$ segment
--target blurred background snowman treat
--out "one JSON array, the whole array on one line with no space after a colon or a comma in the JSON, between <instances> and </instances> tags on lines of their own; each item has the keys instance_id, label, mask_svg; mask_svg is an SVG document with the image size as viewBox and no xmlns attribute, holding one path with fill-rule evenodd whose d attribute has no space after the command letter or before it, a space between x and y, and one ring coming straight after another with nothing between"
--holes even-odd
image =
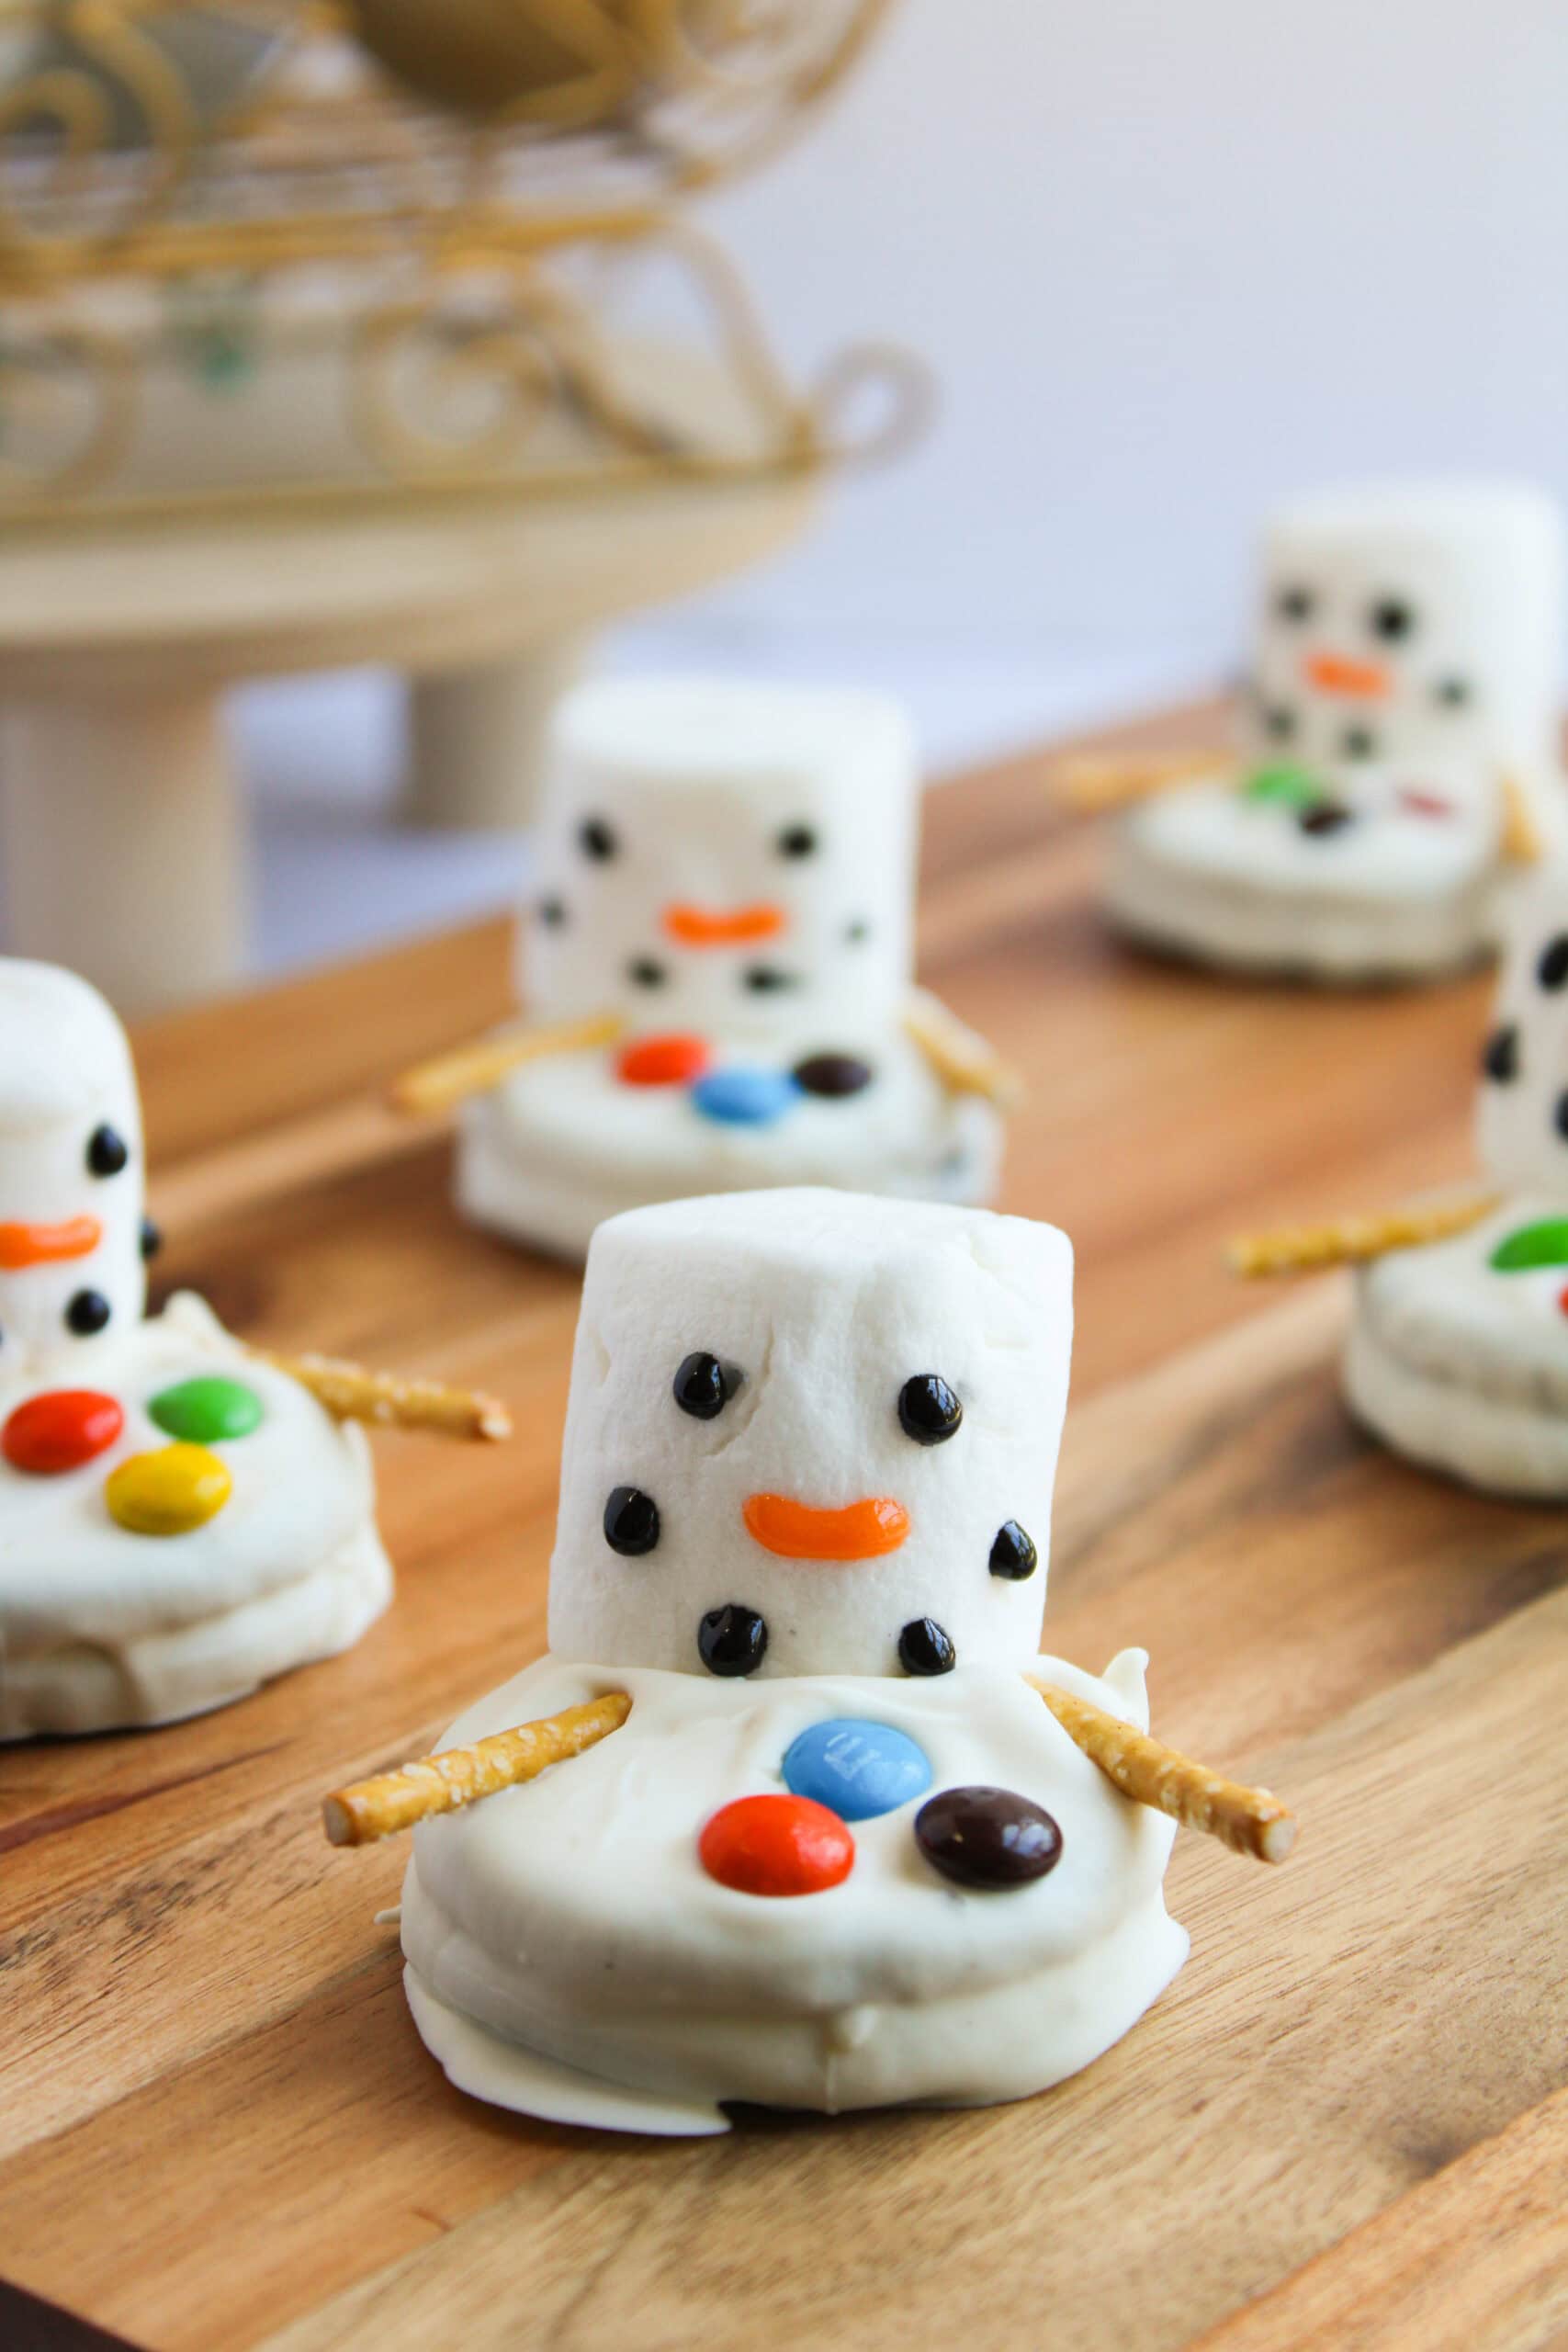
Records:
<instances>
[{"instance_id":1,"label":"blurred background snowman treat","mask_svg":"<svg viewBox=\"0 0 1568 2352\"><path fill-rule=\"evenodd\" d=\"M1416 978L1465 965L1494 944L1500 881L1565 837L1556 711L1564 603L1562 524L1552 502L1524 485L1460 481L1425 485L1384 484L1303 497L1277 509L1264 528L1260 602L1235 766L1186 756L1067 764L1062 788L1083 808L1134 802L1116 829L1107 884L1111 919L1134 938L1218 966L1330 980Z\"/></svg>"},{"instance_id":2,"label":"blurred background snowman treat","mask_svg":"<svg viewBox=\"0 0 1568 2352\"><path fill-rule=\"evenodd\" d=\"M1010 1080L986 1045L912 984L912 914L918 827L916 748L897 705L866 693L671 678L582 687L562 707L538 841L538 894L521 932L520 978L533 1023L410 1073L396 1091L402 1107L420 1113L463 1102L456 1183L460 1209L477 1224L579 1258L598 1222L626 1207L701 1193L805 1183L968 1203L988 1199L996 1180Z\"/></svg>"},{"instance_id":3,"label":"blurred background snowman treat","mask_svg":"<svg viewBox=\"0 0 1568 2352\"><path fill-rule=\"evenodd\" d=\"M158 1238L146 1217L140 1108L129 1043L106 1001L75 975L48 965L0 958L0 1739L154 1724L216 1707L290 1667L347 1648L389 1602L392 1575L376 1527L369 1451L359 1420L432 1426L479 1437L505 1435L507 1417L492 1401L313 1359L268 1359L230 1337L199 1296L182 1292L149 1318L144 1265Z\"/></svg>"},{"instance_id":4,"label":"blurred background snowman treat","mask_svg":"<svg viewBox=\"0 0 1568 2352\"><path fill-rule=\"evenodd\" d=\"M1144 1652L1123 1650L1099 1678L1039 1652L1055 1467L1066 1400L1072 1321L1070 1243L1054 1227L965 1209L805 1189L656 1204L615 1218L593 1238L577 1337L550 1586L549 1654L464 1713L445 1753L327 1799L328 1835L354 1844L417 1824L400 1912L407 1991L420 2033L457 2084L484 2098L555 2120L668 2132L722 2131L726 2099L829 2110L908 2102L981 2104L1027 2096L1083 2067L1128 2030L1182 1964L1189 1939L1166 1914L1161 1885L1179 1819L1269 1860L1283 1859L1295 1826L1277 1799L1223 1781L1148 1738Z\"/></svg>"},{"instance_id":5,"label":"blurred background snowman treat","mask_svg":"<svg viewBox=\"0 0 1568 2352\"><path fill-rule=\"evenodd\" d=\"M1304 1272L1344 1262L1360 1266L1344 1369L1346 1395L1355 1415L1397 1452L1487 1490L1523 1497L1568 1498L1568 867L1561 859L1535 876L1517 903L1494 1023L1483 1045L1476 1120L1478 1153L1488 1189L1375 1216L1253 1237L1236 1243L1233 1260L1244 1274Z\"/></svg>"}]
</instances>

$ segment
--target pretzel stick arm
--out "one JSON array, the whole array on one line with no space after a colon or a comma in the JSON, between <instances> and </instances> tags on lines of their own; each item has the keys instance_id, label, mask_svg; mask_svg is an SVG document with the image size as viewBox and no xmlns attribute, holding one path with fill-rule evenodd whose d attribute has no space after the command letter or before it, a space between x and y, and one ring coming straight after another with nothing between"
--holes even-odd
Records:
<instances>
[{"instance_id":1,"label":"pretzel stick arm","mask_svg":"<svg viewBox=\"0 0 1568 2352\"><path fill-rule=\"evenodd\" d=\"M367 1371L355 1363L313 1354L293 1356L255 1350L254 1354L306 1388L334 1418L494 1442L512 1435L511 1415L503 1402L492 1396L433 1382Z\"/></svg>"},{"instance_id":2,"label":"pretzel stick arm","mask_svg":"<svg viewBox=\"0 0 1568 2352\"><path fill-rule=\"evenodd\" d=\"M1501 841L1503 857L1511 864L1532 865L1540 862L1547 849L1540 824L1523 782L1515 773L1505 771L1501 778L1504 818Z\"/></svg>"},{"instance_id":3,"label":"pretzel stick arm","mask_svg":"<svg viewBox=\"0 0 1568 2352\"><path fill-rule=\"evenodd\" d=\"M612 1044L623 1035L626 1023L618 1015L604 1013L576 1021L515 1031L509 1035L484 1039L411 1069L393 1081L388 1094L393 1107L412 1116L432 1116L495 1087L513 1070L533 1060Z\"/></svg>"},{"instance_id":4,"label":"pretzel stick arm","mask_svg":"<svg viewBox=\"0 0 1568 2352\"><path fill-rule=\"evenodd\" d=\"M1494 1194L1314 1226L1283 1228L1235 1239L1226 1253L1233 1272L1247 1279L1309 1272L1369 1261L1400 1250L1424 1247L1462 1234L1483 1221L1498 1206L1498 1196Z\"/></svg>"},{"instance_id":5,"label":"pretzel stick arm","mask_svg":"<svg viewBox=\"0 0 1568 2352\"><path fill-rule=\"evenodd\" d=\"M979 1035L955 1018L939 1001L923 989L916 989L907 1002L903 1025L938 1079L953 1092L980 1095L1004 1111L1016 1106L1023 1091L1021 1079Z\"/></svg>"},{"instance_id":6,"label":"pretzel stick arm","mask_svg":"<svg viewBox=\"0 0 1568 2352\"><path fill-rule=\"evenodd\" d=\"M1234 1851L1272 1863L1283 1862L1294 1844L1298 1824L1286 1806L1269 1792L1230 1781L1091 1703L1032 1676L1025 1676L1064 1730L1125 1796L1219 1839Z\"/></svg>"},{"instance_id":7,"label":"pretzel stick arm","mask_svg":"<svg viewBox=\"0 0 1568 2352\"><path fill-rule=\"evenodd\" d=\"M459 1809L508 1787L524 1784L554 1765L585 1751L625 1724L632 1704L629 1695L617 1691L461 1747L444 1751L332 1793L322 1803L323 1824L329 1842L339 1846L366 1844L411 1827L422 1820Z\"/></svg>"},{"instance_id":8,"label":"pretzel stick arm","mask_svg":"<svg viewBox=\"0 0 1568 2352\"><path fill-rule=\"evenodd\" d=\"M1073 757L1060 762L1053 770L1050 781L1054 797L1064 807L1083 815L1116 811L1180 785L1232 772L1235 757L1220 751L1197 752L1150 752Z\"/></svg>"}]
</instances>

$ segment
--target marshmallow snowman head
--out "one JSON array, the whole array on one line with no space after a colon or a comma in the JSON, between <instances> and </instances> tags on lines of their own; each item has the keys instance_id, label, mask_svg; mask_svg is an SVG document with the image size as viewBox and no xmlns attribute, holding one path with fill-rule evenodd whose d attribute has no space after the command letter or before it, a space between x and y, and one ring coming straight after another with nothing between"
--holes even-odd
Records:
<instances>
[{"instance_id":1,"label":"marshmallow snowman head","mask_svg":"<svg viewBox=\"0 0 1568 2352\"><path fill-rule=\"evenodd\" d=\"M683 1201L630 1211L599 1227L589 1254L572 1372L548 1611L551 1651L566 1658L716 1675L925 1675L976 1662L1026 1667L1040 1645L1053 1486L1068 1385L1072 1318L1071 1243L1055 1227L979 1211L802 1188Z\"/></svg>"},{"instance_id":2,"label":"marshmallow snowman head","mask_svg":"<svg viewBox=\"0 0 1568 2352\"><path fill-rule=\"evenodd\" d=\"M1560 858L1531 875L1514 900L1507 951L1491 1026L1483 1048L1477 1111L1478 1149L1488 1178L1511 1193L1544 1194L1568 1200L1568 863Z\"/></svg>"},{"instance_id":3,"label":"marshmallow snowman head","mask_svg":"<svg viewBox=\"0 0 1568 2352\"><path fill-rule=\"evenodd\" d=\"M708 1030L764 1037L812 1030L837 1036L874 1034L896 1021L910 980L918 773L910 728L897 705L870 694L665 678L592 684L566 698L556 724L553 765L538 821L538 895L522 933L521 981L529 1012L543 1021L615 1011L638 1031Z\"/></svg>"},{"instance_id":4,"label":"marshmallow snowman head","mask_svg":"<svg viewBox=\"0 0 1568 2352\"><path fill-rule=\"evenodd\" d=\"M1495 780L1502 771L1542 778L1554 768L1564 598L1562 520L1550 499L1524 484L1457 482L1427 486L1387 484L1309 496L1278 510L1264 527L1262 596L1247 730L1249 754L1313 765L1409 761Z\"/></svg>"},{"instance_id":5,"label":"marshmallow snowman head","mask_svg":"<svg viewBox=\"0 0 1568 2352\"><path fill-rule=\"evenodd\" d=\"M96 989L70 972L42 963L0 958L0 1371L9 1374L67 1362L87 1340L136 1322L145 1310L141 1113L130 1048L118 1019Z\"/></svg>"}]
</instances>

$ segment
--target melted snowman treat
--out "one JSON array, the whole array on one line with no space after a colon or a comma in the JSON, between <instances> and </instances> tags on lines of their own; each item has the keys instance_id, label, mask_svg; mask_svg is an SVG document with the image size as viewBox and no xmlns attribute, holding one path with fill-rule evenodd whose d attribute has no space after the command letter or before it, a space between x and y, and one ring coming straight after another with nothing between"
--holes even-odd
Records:
<instances>
[{"instance_id":1,"label":"melted snowman treat","mask_svg":"<svg viewBox=\"0 0 1568 2352\"><path fill-rule=\"evenodd\" d=\"M1370 489L1308 498L1278 513L1266 530L1255 674L1244 723L1243 772L1174 789L1137 807L1118 828L1110 887L1111 910L1126 930L1149 943L1224 966L1343 980L1418 975L1464 964L1493 940L1511 810L1521 809L1549 845L1562 837L1556 725L1563 602L1561 521L1548 499L1521 486L1456 484Z\"/></svg>"},{"instance_id":2,"label":"melted snowman treat","mask_svg":"<svg viewBox=\"0 0 1568 2352\"><path fill-rule=\"evenodd\" d=\"M908 2102L970 2105L1027 2096L1081 2068L1129 2030L1182 1964L1188 1946L1161 1897L1175 1824L1119 1792L1023 1679L1028 1669L1134 1726L1147 1725L1143 1653L1124 1651L1100 1679L1038 1655L1054 1475L1066 1396L1072 1315L1070 1245L1055 1228L977 1212L805 1190L678 1202L617 1216L593 1237L576 1344L550 1588L550 1655L471 1708L450 1735L466 1743L617 1691L632 1701L621 1728L535 1779L417 1827L400 1911L409 1996L420 2033L457 2083L486 2099L552 2119L672 2132L724 2130L728 2099L828 2110Z\"/></svg>"},{"instance_id":3,"label":"melted snowman treat","mask_svg":"<svg viewBox=\"0 0 1568 2352\"><path fill-rule=\"evenodd\" d=\"M1495 1212L1450 1241L1391 1253L1359 1275L1345 1372L1348 1398L1359 1418L1398 1451L1491 1491L1523 1496L1568 1498L1568 869L1540 875L1520 902L1494 1026L1483 1050L1477 1136L1484 1170L1504 1199Z\"/></svg>"},{"instance_id":4,"label":"melted snowman treat","mask_svg":"<svg viewBox=\"0 0 1568 2352\"><path fill-rule=\"evenodd\" d=\"M457 1167L459 1205L474 1221L570 1256L581 1256L596 1224L624 1207L694 1193L799 1183L965 1202L987 1197L995 1181L1001 1125L991 1102L953 1087L908 1033L917 792L913 742L897 707L869 695L668 680L594 684L568 698L558 721L554 775L541 816L537 905L522 935L521 977L531 1020L553 1024L607 1015L620 1032L613 1040L520 1066L465 1113Z\"/></svg>"},{"instance_id":5,"label":"melted snowman treat","mask_svg":"<svg viewBox=\"0 0 1568 2352\"><path fill-rule=\"evenodd\" d=\"M374 1525L371 1473L362 1430L338 1425L300 1385L241 1349L194 1295L177 1295L162 1316L145 1320L141 1118L128 1044L107 1003L75 976L43 965L0 959L0 1739L157 1723L219 1705L290 1666L347 1647L388 1602L391 1577Z\"/></svg>"}]
</instances>

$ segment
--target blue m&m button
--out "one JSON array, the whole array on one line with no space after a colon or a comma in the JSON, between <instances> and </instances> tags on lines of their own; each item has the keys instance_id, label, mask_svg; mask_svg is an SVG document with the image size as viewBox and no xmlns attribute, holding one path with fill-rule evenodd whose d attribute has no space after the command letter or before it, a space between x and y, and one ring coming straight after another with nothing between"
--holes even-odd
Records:
<instances>
[{"instance_id":1,"label":"blue m&m button","mask_svg":"<svg viewBox=\"0 0 1568 2352\"><path fill-rule=\"evenodd\" d=\"M825 1805L847 1821L863 1820L888 1813L927 1792L931 1783L932 1770L923 1751L910 1736L891 1726L868 1720L840 1718L815 1724L792 1741L784 1759L784 1777L790 1792Z\"/></svg>"},{"instance_id":2,"label":"blue m&m button","mask_svg":"<svg viewBox=\"0 0 1568 2352\"><path fill-rule=\"evenodd\" d=\"M767 1125L779 1120L797 1102L799 1091L792 1075L782 1071L741 1065L713 1070L699 1078L691 1088L692 1100L701 1114L718 1123L746 1125Z\"/></svg>"}]
</instances>

